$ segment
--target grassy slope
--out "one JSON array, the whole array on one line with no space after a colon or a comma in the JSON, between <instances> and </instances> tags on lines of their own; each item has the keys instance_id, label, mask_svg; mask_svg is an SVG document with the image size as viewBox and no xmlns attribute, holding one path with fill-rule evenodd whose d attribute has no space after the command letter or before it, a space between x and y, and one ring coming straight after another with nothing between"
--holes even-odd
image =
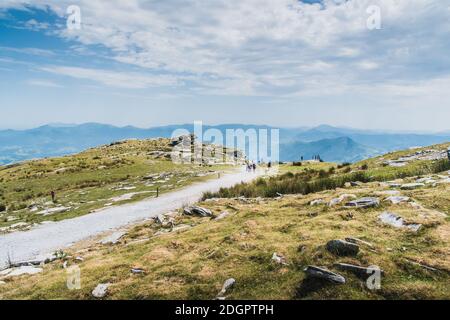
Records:
<instances>
[{"instance_id":1,"label":"grassy slope","mask_svg":"<svg viewBox=\"0 0 450 320\"><path fill-rule=\"evenodd\" d=\"M150 196L154 196L157 187L163 192L184 186L195 181L203 180L202 173L208 173L211 169L222 170L226 166L202 167L191 165L178 165L169 160L148 155L153 151L170 151L169 140L164 138L157 140L131 140L118 144L90 149L77 155L25 162L15 166L0 167L0 203L9 207L8 212L0 213L0 227L6 227L17 223L24 222L28 225L48 220L55 221L86 214L111 202L111 198L130 193L147 191L144 193L135 195L132 199L114 203L121 204L132 201L137 201ZM73 208L67 212L45 216L30 212L29 207L36 204L40 211L46 208L55 206L51 201L50 191L55 189L58 205ZM142 177L157 173L173 173L166 181L160 181L151 186L146 185L149 181L144 181ZM135 187L131 190L115 190L121 187Z\"/></svg>"},{"instance_id":2,"label":"grassy slope","mask_svg":"<svg viewBox=\"0 0 450 320\"><path fill-rule=\"evenodd\" d=\"M112 282L108 299L213 299L227 278L233 277L238 281L228 295L228 299L296 299L450 299L450 260L449 243L450 185L446 184L401 192L423 205L424 209L415 209L409 204L393 205L383 202L380 208L363 210L348 209L338 206L331 208L325 205L310 207L309 202L315 199L329 200L347 192L360 196L379 196L376 192L389 189L383 184L372 182L358 187L301 195L286 196L281 199L258 199L244 200L228 199L210 200L201 204L212 209L215 214L227 210L232 215L218 222L207 218L177 217L177 224L188 224L194 227L182 232L157 235L160 229L152 223L136 226L117 246L104 246L91 242L78 245L69 252L72 256L82 256L85 260L80 263L69 257L69 265L78 264L81 269L82 290L69 291L66 287L66 272L59 261L46 266L42 274L17 278L0 287L0 298L52 298L91 299L90 293L97 284L103 282ZM347 278L347 284L312 287L305 281L304 266L311 264L332 268L337 261L365 265L378 265L385 271L381 290L369 291L360 279L347 272L339 272ZM324 247L328 240L355 237L372 242L374 250L364 246L355 258L340 258L328 252ZM385 209L403 216L408 222L421 223L425 226L417 233L396 229L381 223L377 218ZM289 265L282 266L270 261L274 252L284 255ZM140 267L146 270L146 275L131 275L131 267ZM410 262L415 261L441 270L434 273ZM369 171L377 166L378 160L369 160ZM409 182L414 178L403 180Z\"/></svg>"}]
</instances>

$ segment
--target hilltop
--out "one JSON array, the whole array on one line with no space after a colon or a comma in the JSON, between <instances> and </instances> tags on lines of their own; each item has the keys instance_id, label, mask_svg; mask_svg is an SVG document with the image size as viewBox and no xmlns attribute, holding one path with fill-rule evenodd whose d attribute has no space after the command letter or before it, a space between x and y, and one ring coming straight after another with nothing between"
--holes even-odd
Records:
<instances>
[{"instance_id":1,"label":"hilltop","mask_svg":"<svg viewBox=\"0 0 450 320\"><path fill-rule=\"evenodd\" d=\"M39 274L16 277L6 275L0 288L0 298L61 299L94 299L93 290L97 298L116 299L213 299L218 296L229 299L449 299L450 267L449 235L450 193L450 164L446 157L446 150L450 144L391 153L353 164L313 163L308 162L282 165L279 175L262 178L256 181L221 190L216 194L205 194L204 200L197 207L171 212L130 228L123 237L114 244L99 243L99 239L91 239L77 244L59 255L58 259L38 269ZM67 290L67 269L75 266L81 268L81 289ZM380 287L375 290L365 285L368 275L365 268L376 266L382 270ZM322 270L320 275L313 271Z\"/></svg>"},{"instance_id":2,"label":"hilltop","mask_svg":"<svg viewBox=\"0 0 450 320\"><path fill-rule=\"evenodd\" d=\"M220 161L205 158L204 163L197 164L191 163L191 150L185 150L189 161L182 164L176 164L170 159L174 144L170 139L160 138L161 139L125 140L89 149L78 154L55 158L36 160L0 167L0 233L29 229L39 224L54 222L95 212L104 208L137 201L183 187L192 183L214 177L220 172L228 169L234 160L243 161L242 153L235 153L239 157L234 159L234 150L206 144L198 150L216 150L224 153L226 157ZM51 191L55 191L55 202L51 196Z\"/></svg>"}]
</instances>

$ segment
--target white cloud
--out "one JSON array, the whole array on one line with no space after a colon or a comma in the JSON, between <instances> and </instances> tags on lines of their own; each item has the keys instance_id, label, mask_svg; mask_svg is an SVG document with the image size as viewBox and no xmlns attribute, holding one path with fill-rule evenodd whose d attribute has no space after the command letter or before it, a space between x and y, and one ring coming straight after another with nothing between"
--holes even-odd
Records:
<instances>
[{"instance_id":1,"label":"white cloud","mask_svg":"<svg viewBox=\"0 0 450 320\"><path fill-rule=\"evenodd\" d=\"M50 66L39 68L43 71L59 75L61 75L79 79L96 81L105 85L119 88L140 89L158 86L172 86L177 84L178 80L172 76L156 75L146 75L135 73L116 72L107 70L62 66Z\"/></svg>"},{"instance_id":2,"label":"white cloud","mask_svg":"<svg viewBox=\"0 0 450 320\"><path fill-rule=\"evenodd\" d=\"M136 88L184 85L186 79L195 92L243 95L322 95L361 88L361 83L383 83L387 85L407 81L424 82L450 75L450 61L446 57L449 49L450 17L447 4L440 0L352 0L346 1L326 0L321 4L307 4L294 0L218 0L212 1L182 0L161 1L123 0L97 1L81 0L77 2L82 12L82 30L61 30L59 36L79 42L79 49L99 45L110 50L108 57L120 63L140 68L155 75L146 75L84 68L55 67L45 70L81 79L90 79L113 87ZM48 5L60 16L64 16L67 6L74 3L70 0L40 0L18 1L8 0L3 6L19 5L24 2L40 7ZM366 10L371 4L381 7L382 30L367 30L366 23L368 16Z\"/></svg>"},{"instance_id":3,"label":"white cloud","mask_svg":"<svg viewBox=\"0 0 450 320\"><path fill-rule=\"evenodd\" d=\"M42 87L55 88L62 88L63 86L59 84L52 81L47 80L43 79L31 79L27 81L28 86L29 85Z\"/></svg>"}]
</instances>

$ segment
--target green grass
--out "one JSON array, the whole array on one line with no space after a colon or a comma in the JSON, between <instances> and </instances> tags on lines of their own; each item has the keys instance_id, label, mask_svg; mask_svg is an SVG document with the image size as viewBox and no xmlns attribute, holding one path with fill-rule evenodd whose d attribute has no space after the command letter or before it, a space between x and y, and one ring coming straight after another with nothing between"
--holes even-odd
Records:
<instances>
[{"instance_id":1,"label":"green grass","mask_svg":"<svg viewBox=\"0 0 450 320\"><path fill-rule=\"evenodd\" d=\"M312 168L310 165L294 166L281 166L281 174L275 177L261 178L253 182L240 184L230 188L223 188L214 193L205 193L203 199L214 198L255 197L276 197L280 194L307 194L344 187L345 183L354 182L389 181L401 178L437 173L450 170L450 162L446 159L445 160L429 161L416 161L411 163L404 167L398 168L386 166L373 160L362 161L353 165L347 166L336 167L328 163L313 164ZM403 152L394 155L399 157Z\"/></svg>"}]
</instances>

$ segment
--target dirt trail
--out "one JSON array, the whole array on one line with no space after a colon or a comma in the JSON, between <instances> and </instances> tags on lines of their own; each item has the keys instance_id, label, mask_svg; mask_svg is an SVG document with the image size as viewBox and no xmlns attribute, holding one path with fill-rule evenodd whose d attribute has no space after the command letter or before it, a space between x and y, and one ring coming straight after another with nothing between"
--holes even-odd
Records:
<instances>
[{"instance_id":1,"label":"dirt trail","mask_svg":"<svg viewBox=\"0 0 450 320\"><path fill-rule=\"evenodd\" d=\"M27 261L69 246L77 242L102 233L138 222L156 215L165 213L196 202L200 199L203 193L207 191L216 192L222 187L229 187L241 182L250 181L264 174L262 170L255 173L249 173L244 170L224 175L220 178L194 184L179 190L164 194L158 198L153 198L130 204L108 208L94 213L54 223L41 225L28 231L12 233L0 236L0 270L7 265L8 261L15 262Z\"/></svg>"}]
</instances>

